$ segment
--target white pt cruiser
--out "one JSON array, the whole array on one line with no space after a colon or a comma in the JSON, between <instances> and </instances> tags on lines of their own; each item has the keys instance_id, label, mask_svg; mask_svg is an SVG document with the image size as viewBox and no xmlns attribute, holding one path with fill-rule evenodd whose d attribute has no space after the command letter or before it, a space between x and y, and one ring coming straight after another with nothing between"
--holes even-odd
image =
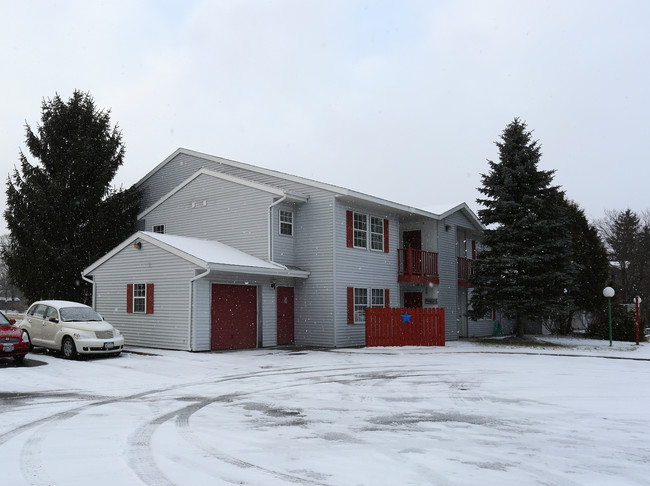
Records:
<instances>
[{"instance_id":1,"label":"white pt cruiser","mask_svg":"<svg viewBox=\"0 0 650 486\"><path fill-rule=\"evenodd\" d=\"M28 333L31 346L37 346L60 351L65 358L72 359L79 354L107 354L115 356L119 356L124 346L124 338L120 332L107 322L95 311L91 307L75 302L51 300L35 302L31 305L19 327Z\"/></svg>"}]
</instances>

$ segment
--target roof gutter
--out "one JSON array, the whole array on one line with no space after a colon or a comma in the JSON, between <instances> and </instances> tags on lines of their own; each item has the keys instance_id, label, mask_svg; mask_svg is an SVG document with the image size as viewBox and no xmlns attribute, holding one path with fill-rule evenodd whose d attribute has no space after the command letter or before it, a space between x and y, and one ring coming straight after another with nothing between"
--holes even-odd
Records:
<instances>
[{"instance_id":1,"label":"roof gutter","mask_svg":"<svg viewBox=\"0 0 650 486\"><path fill-rule=\"evenodd\" d=\"M274 262L272 257L273 253L273 247L272 240L273 242L272 226L272 222L273 208L277 205L283 202L289 197L286 193L279 199L271 204L268 209L269 210L268 227L268 261L272 263L278 264Z\"/></svg>"},{"instance_id":2,"label":"roof gutter","mask_svg":"<svg viewBox=\"0 0 650 486\"><path fill-rule=\"evenodd\" d=\"M95 284L94 280L87 277L86 276L82 270L81 275L83 280L91 284L92 286L92 308L96 310L95 307Z\"/></svg>"}]
</instances>

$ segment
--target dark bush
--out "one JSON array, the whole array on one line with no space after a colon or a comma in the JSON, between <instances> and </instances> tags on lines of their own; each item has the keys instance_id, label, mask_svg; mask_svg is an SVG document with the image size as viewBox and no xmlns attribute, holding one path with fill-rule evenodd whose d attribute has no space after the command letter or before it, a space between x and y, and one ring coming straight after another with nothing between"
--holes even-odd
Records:
<instances>
[{"instance_id":1,"label":"dark bush","mask_svg":"<svg viewBox=\"0 0 650 486\"><path fill-rule=\"evenodd\" d=\"M612 339L618 341L636 341L636 321L634 312L628 311L625 306L612 304ZM589 336L598 339L602 339L609 340L609 320L607 304L605 304L601 311L596 314L589 327ZM643 330L644 324L640 324L640 339L643 340Z\"/></svg>"}]
</instances>

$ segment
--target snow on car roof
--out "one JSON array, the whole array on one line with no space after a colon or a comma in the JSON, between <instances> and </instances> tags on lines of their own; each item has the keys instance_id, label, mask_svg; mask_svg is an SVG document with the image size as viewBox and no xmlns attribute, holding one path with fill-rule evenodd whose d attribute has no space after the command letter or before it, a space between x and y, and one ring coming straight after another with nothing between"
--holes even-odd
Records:
<instances>
[{"instance_id":1,"label":"snow on car roof","mask_svg":"<svg viewBox=\"0 0 650 486\"><path fill-rule=\"evenodd\" d=\"M59 300L42 300L34 302L34 304L42 304L51 306L59 308L64 307L88 307L87 305L80 303L71 301Z\"/></svg>"}]
</instances>

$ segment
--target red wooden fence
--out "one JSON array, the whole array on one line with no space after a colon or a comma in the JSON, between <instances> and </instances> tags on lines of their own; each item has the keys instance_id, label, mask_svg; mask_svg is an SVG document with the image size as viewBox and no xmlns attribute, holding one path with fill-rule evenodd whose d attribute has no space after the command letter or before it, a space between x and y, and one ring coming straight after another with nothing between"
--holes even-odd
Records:
<instances>
[{"instance_id":1,"label":"red wooden fence","mask_svg":"<svg viewBox=\"0 0 650 486\"><path fill-rule=\"evenodd\" d=\"M366 346L445 346L444 308L375 308L367 307L366 312Z\"/></svg>"}]
</instances>

